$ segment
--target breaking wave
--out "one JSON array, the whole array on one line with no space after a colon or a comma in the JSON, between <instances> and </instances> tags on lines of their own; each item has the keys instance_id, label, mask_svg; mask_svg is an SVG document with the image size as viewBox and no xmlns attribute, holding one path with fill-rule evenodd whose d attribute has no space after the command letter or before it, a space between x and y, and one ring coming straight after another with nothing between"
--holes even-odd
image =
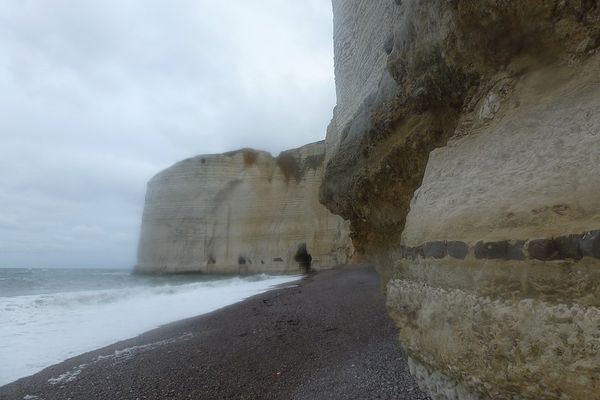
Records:
<instances>
[{"instance_id":1,"label":"breaking wave","mask_svg":"<svg viewBox=\"0 0 600 400\"><path fill-rule=\"evenodd\" d=\"M259 275L250 277L239 277L188 283L138 285L113 289L89 290L5 297L0 296L0 386L76 355L102 347L134 336L167 323L207 313L270 289L274 286L297 280L297 276L278 276Z\"/></svg>"}]
</instances>

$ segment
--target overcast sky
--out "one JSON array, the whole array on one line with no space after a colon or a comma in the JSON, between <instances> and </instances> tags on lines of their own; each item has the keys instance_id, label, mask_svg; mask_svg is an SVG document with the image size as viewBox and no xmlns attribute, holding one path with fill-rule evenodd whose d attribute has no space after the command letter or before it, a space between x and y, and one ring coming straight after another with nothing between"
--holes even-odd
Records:
<instances>
[{"instance_id":1,"label":"overcast sky","mask_svg":"<svg viewBox=\"0 0 600 400\"><path fill-rule=\"evenodd\" d=\"M0 267L130 267L134 265L146 182L157 172L184 158L203 153L216 153L250 146L274 153L323 138L335 101L333 66L331 1L327 0L93 0L3 0L0 4L0 222Z\"/></svg>"}]
</instances>

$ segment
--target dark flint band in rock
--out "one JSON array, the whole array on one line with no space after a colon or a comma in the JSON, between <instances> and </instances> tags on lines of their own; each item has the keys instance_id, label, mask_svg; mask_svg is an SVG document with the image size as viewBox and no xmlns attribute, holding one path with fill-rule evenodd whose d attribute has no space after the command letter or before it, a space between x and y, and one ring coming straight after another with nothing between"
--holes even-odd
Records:
<instances>
[{"instance_id":1,"label":"dark flint band in rock","mask_svg":"<svg viewBox=\"0 0 600 400\"><path fill-rule=\"evenodd\" d=\"M562 260L570 259L578 261L585 257L600 258L600 230L594 230L579 234L566 235L548 239L512 240L489 242L480 241L471 249L476 259L500 260L517 260L534 259L543 261ZM448 257L456 259L465 259L470 251L468 245L461 241L431 241L415 247L401 246L402 258L414 260L418 258L427 258L442 259Z\"/></svg>"},{"instance_id":2,"label":"dark flint band in rock","mask_svg":"<svg viewBox=\"0 0 600 400\"><path fill-rule=\"evenodd\" d=\"M591 257L600 258L600 230L595 230L584 233L580 241L580 249L583 256L587 256Z\"/></svg>"},{"instance_id":3,"label":"dark flint band in rock","mask_svg":"<svg viewBox=\"0 0 600 400\"><path fill-rule=\"evenodd\" d=\"M447 241L446 243L447 251L448 255L453 258L460 259L465 259L468 254L469 250L468 246L466 243L459 241Z\"/></svg>"},{"instance_id":4,"label":"dark flint band in rock","mask_svg":"<svg viewBox=\"0 0 600 400\"><path fill-rule=\"evenodd\" d=\"M446 246L446 242L440 241L433 241L435 242L430 242L423 244L423 251L425 258L434 258L441 259L445 257L447 253Z\"/></svg>"}]
</instances>

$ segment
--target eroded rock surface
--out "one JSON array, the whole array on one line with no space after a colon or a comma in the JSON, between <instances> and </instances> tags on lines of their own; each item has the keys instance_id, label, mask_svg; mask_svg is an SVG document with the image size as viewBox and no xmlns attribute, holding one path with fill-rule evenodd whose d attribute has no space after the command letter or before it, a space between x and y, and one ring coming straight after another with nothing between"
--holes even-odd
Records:
<instances>
[{"instance_id":1,"label":"eroded rock surface","mask_svg":"<svg viewBox=\"0 0 600 400\"><path fill-rule=\"evenodd\" d=\"M351 221L352 240L358 250L376 260L387 289L388 309L400 328L402 344L411 357L412 371L435 399L600 399L600 252L598 234L600 220L600 4L596 1L540 0L531 1L403 0L333 0L338 104L327 137L327 165L320 198L329 209Z\"/></svg>"},{"instance_id":2,"label":"eroded rock surface","mask_svg":"<svg viewBox=\"0 0 600 400\"><path fill-rule=\"evenodd\" d=\"M325 150L323 141L285 152L275 159L269 153L246 149L225 154L198 156L178 163L155 176L148 184L138 255L137 273L203 272L208 273L297 272L307 268L332 267L346 262L353 252L346 223L338 216L332 214L318 201L318 192L323 173Z\"/></svg>"}]
</instances>

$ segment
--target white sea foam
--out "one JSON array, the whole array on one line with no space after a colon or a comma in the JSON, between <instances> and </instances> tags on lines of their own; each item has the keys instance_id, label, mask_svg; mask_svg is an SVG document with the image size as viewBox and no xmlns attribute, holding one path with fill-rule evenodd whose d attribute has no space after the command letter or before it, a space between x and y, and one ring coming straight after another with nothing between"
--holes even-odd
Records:
<instances>
[{"instance_id":1,"label":"white sea foam","mask_svg":"<svg viewBox=\"0 0 600 400\"><path fill-rule=\"evenodd\" d=\"M181 285L145 286L118 289L5 297L0 297L0 372L0 385L37 372L44 368L79 354L99 348L117 341L129 338L148 330L170 322L206 313L236 302L269 289L273 286L297 280L297 276L274 277L263 276L256 278L233 278L214 281L189 283ZM57 383L76 378L76 370L72 374L56 377ZM125 357L141 349L127 349L129 351L114 357Z\"/></svg>"},{"instance_id":2,"label":"white sea foam","mask_svg":"<svg viewBox=\"0 0 600 400\"><path fill-rule=\"evenodd\" d=\"M66 372L54 378L51 378L47 381L52 385L53 385L70 382L76 379L77 377L87 365L88 364L81 364L80 366L75 369Z\"/></svg>"},{"instance_id":3,"label":"white sea foam","mask_svg":"<svg viewBox=\"0 0 600 400\"><path fill-rule=\"evenodd\" d=\"M72 368L59 376L48 379L48 381L51 385L62 384L76 380L83 370L92 365L102 361L110 361L114 365L121 363L130 359L141 353L151 350L164 345L177 342L183 340L187 340L194 336L190 333L187 333L178 337L163 340L142 345L133 346L117 350L110 354L97 356L89 363L84 363Z\"/></svg>"}]
</instances>

